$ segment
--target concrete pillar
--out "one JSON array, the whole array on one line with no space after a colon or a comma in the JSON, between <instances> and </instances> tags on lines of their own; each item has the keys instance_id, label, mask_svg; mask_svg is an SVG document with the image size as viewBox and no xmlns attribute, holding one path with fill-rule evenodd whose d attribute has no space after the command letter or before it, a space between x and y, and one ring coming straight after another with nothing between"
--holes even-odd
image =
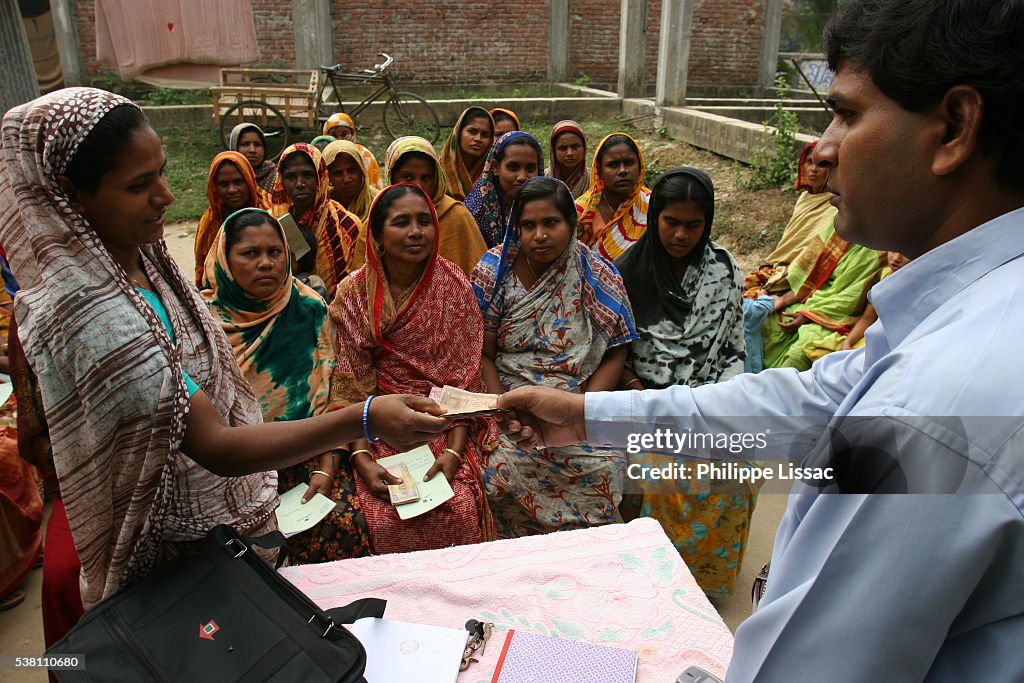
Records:
<instances>
[{"instance_id":1,"label":"concrete pillar","mask_svg":"<svg viewBox=\"0 0 1024 683\"><path fill-rule=\"evenodd\" d=\"M81 49L78 37L72 0L50 0L50 4L64 82L66 86L80 86L86 84L86 76L81 54Z\"/></svg>"},{"instance_id":2,"label":"concrete pillar","mask_svg":"<svg viewBox=\"0 0 1024 683\"><path fill-rule=\"evenodd\" d=\"M570 50L570 25L569 0L550 0L549 32L548 47L548 81L553 82L563 82L569 79L570 72L569 66Z\"/></svg>"},{"instance_id":3,"label":"concrete pillar","mask_svg":"<svg viewBox=\"0 0 1024 683\"><path fill-rule=\"evenodd\" d=\"M662 0L661 24L657 68L656 102L658 106L681 106L685 104L688 72L688 61L693 8L693 0Z\"/></svg>"},{"instance_id":4,"label":"concrete pillar","mask_svg":"<svg viewBox=\"0 0 1024 683\"><path fill-rule=\"evenodd\" d=\"M758 86L772 89L777 66L781 33L783 0L765 0L765 11L760 61Z\"/></svg>"},{"instance_id":5,"label":"concrete pillar","mask_svg":"<svg viewBox=\"0 0 1024 683\"><path fill-rule=\"evenodd\" d=\"M618 85L617 89L620 97L643 97L645 93L644 77L646 46L646 22L647 4L646 0L621 0L619 52Z\"/></svg>"},{"instance_id":6,"label":"concrete pillar","mask_svg":"<svg viewBox=\"0 0 1024 683\"><path fill-rule=\"evenodd\" d=\"M38 83L24 26L17 0L0 0L0 73L4 73L4 86L0 88L0 116L11 108L40 96Z\"/></svg>"},{"instance_id":7,"label":"concrete pillar","mask_svg":"<svg viewBox=\"0 0 1024 683\"><path fill-rule=\"evenodd\" d=\"M333 43L330 0L292 0L292 13L295 41L295 69L315 69L322 65L330 65L337 62L333 55Z\"/></svg>"}]
</instances>

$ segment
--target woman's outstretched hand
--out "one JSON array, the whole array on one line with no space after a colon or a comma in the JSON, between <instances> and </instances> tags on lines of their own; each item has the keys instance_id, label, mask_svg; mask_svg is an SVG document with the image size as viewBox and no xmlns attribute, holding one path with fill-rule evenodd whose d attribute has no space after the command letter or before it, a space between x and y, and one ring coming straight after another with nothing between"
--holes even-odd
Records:
<instances>
[{"instance_id":1,"label":"woman's outstretched hand","mask_svg":"<svg viewBox=\"0 0 1024 683\"><path fill-rule=\"evenodd\" d=\"M525 448L537 448L567 446L581 443L586 441L585 427L584 396L547 387L519 387L504 394L497 400L497 408L512 411L497 418L502 430L519 446Z\"/></svg>"},{"instance_id":2,"label":"woman's outstretched hand","mask_svg":"<svg viewBox=\"0 0 1024 683\"><path fill-rule=\"evenodd\" d=\"M401 452L429 443L435 439L451 426L451 422L436 416L445 413L436 402L426 397L407 395L379 395L374 398L371 404L369 416L369 428L372 436L384 442Z\"/></svg>"}]
</instances>

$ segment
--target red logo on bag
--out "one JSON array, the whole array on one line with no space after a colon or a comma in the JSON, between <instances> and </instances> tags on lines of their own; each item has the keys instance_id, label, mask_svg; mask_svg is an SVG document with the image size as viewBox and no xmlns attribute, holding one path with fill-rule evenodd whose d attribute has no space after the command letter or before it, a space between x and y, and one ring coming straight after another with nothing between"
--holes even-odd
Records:
<instances>
[{"instance_id":1,"label":"red logo on bag","mask_svg":"<svg viewBox=\"0 0 1024 683\"><path fill-rule=\"evenodd\" d=\"M199 629L199 638L206 639L212 641L214 640L213 636L220 630L219 626L211 619L206 625L200 624Z\"/></svg>"}]
</instances>

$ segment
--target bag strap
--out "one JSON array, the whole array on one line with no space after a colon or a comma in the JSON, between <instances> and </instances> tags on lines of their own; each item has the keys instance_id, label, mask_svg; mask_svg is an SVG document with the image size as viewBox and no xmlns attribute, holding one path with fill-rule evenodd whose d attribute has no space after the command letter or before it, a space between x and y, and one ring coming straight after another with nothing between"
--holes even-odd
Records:
<instances>
[{"instance_id":1,"label":"bag strap","mask_svg":"<svg viewBox=\"0 0 1024 683\"><path fill-rule=\"evenodd\" d=\"M338 624L351 624L358 619L369 617L382 618L386 608L387 600L376 598L363 598L340 607L324 610L325 614Z\"/></svg>"}]
</instances>

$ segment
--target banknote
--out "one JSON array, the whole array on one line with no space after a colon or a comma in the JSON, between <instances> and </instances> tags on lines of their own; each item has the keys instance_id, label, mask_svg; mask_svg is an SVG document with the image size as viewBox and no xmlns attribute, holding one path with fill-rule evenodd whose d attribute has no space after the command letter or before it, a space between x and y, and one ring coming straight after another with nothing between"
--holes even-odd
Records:
<instances>
[{"instance_id":1,"label":"banknote","mask_svg":"<svg viewBox=\"0 0 1024 683\"><path fill-rule=\"evenodd\" d=\"M437 402L440 407L446 411L443 417L453 419L500 414L506 411L494 407L500 395L495 394L475 393L447 385L443 387L432 387L430 394L430 398Z\"/></svg>"},{"instance_id":2,"label":"banknote","mask_svg":"<svg viewBox=\"0 0 1024 683\"><path fill-rule=\"evenodd\" d=\"M392 504L396 506L412 502L419 500L419 492L410 470L406 464L402 463L397 466L386 468L389 473L401 479L402 483L398 485L388 485L389 492Z\"/></svg>"}]
</instances>

